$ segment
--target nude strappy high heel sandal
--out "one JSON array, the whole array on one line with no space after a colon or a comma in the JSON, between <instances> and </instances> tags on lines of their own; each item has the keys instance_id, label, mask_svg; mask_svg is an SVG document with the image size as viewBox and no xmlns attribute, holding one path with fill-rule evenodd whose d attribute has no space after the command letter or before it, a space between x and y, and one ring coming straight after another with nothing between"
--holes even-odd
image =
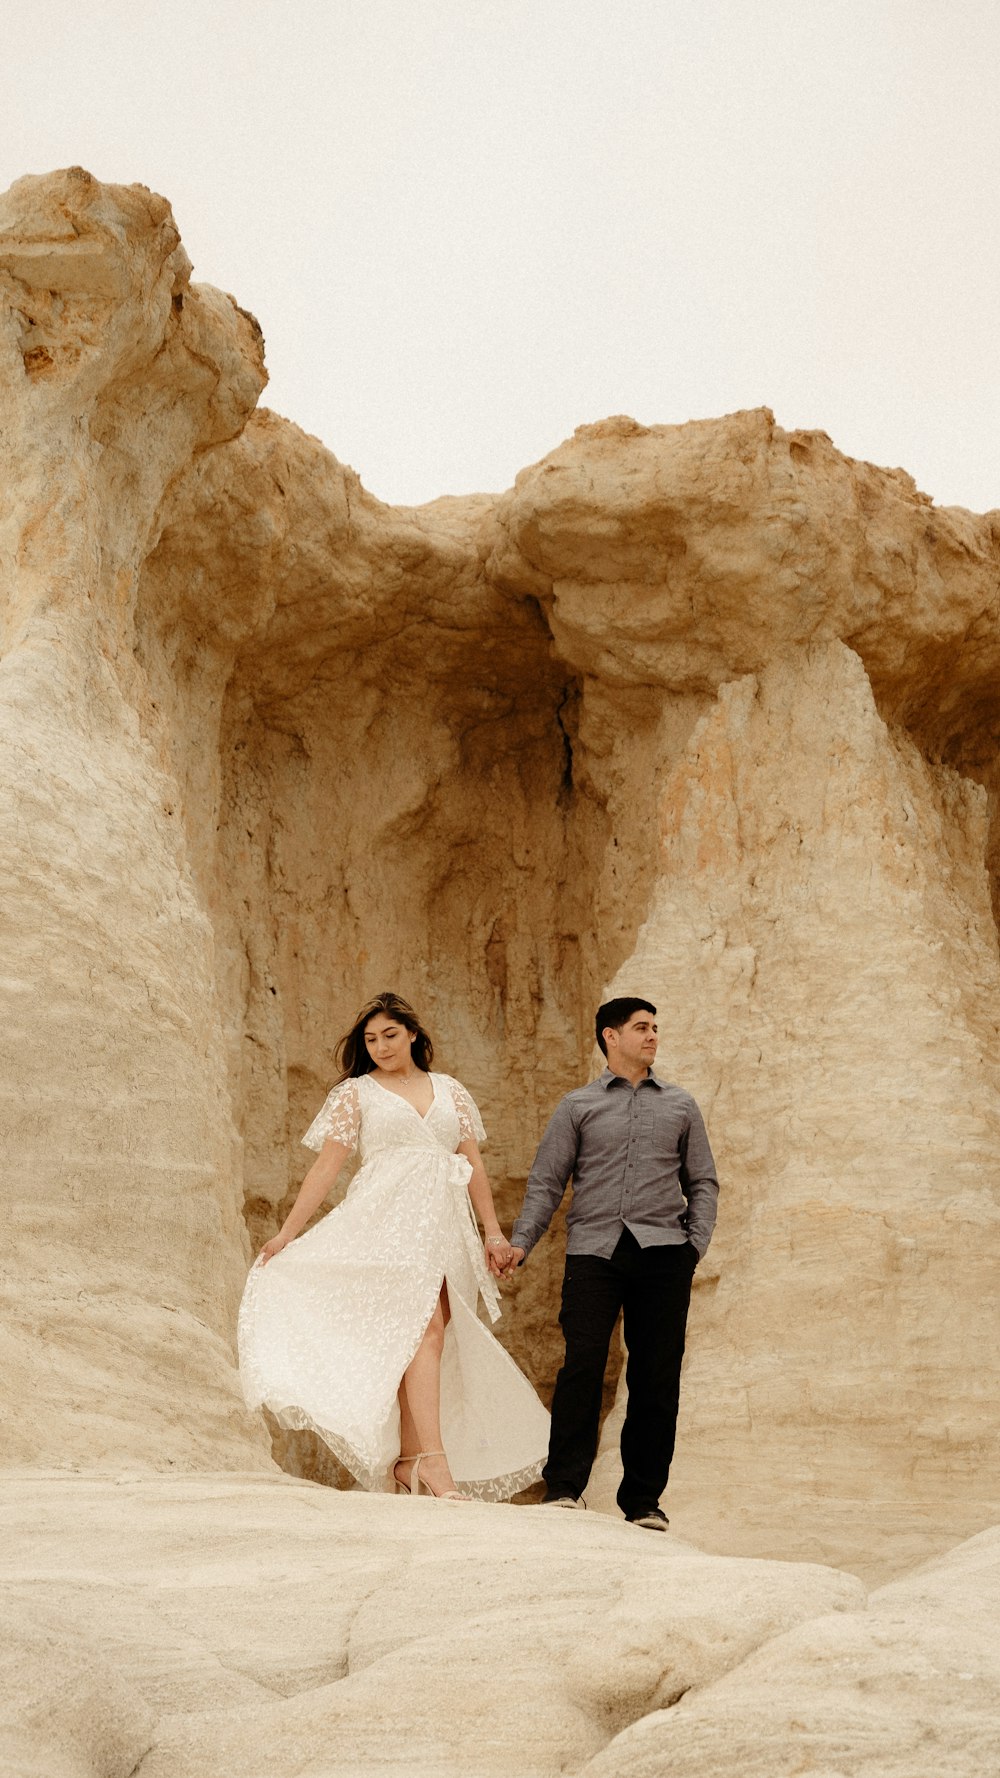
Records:
<instances>
[{"instance_id":1,"label":"nude strappy high heel sandal","mask_svg":"<svg viewBox=\"0 0 1000 1778\"><path fill-rule=\"evenodd\" d=\"M389 1465L388 1478L392 1484L395 1492L409 1495L411 1491L410 1486L399 1479L396 1473L399 1464L405 1461L413 1461L412 1456L402 1454Z\"/></svg>"},{"instance_id":2,"label":"nude strappy high heel sandal","mask_svg":"<svg viewBox=\"0 0 1000 1778\"><path fill-rule=\"evenodd\" d=\"M422 1490L432 1498L446 1501L463 1502L468 1498L455 1489L449 1490L441 1494L436 1494L427 1481L422 1482L419 1473L420 1463L423 1459L447 1455L443 1450L420 1452L412 1455L398 1458L392 1467L391 1473L397 1489L417 1497ZM396 1468L401 1461L412 1461L413 1465L409 1486L396 1476Z\"/></svg>"}]
</instances>

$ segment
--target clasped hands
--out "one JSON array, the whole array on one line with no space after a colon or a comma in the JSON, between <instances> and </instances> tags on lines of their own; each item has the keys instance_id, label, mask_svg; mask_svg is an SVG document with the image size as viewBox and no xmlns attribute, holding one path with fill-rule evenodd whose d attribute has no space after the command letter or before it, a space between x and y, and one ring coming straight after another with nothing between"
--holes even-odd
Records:
<instances>
[{"instance_id":1,"label":"clasped hands","mask_svg":"<svg viewBox=\"0 0 1000 1778\"><path fill-rule=\"evenodd\" d=\"M484 1244L488 1268L493 1275L500 1279L510 1278L525 1256L523 1248L513 1246L505 1237L487 1237Z\"/></svg>"}]
</instances>

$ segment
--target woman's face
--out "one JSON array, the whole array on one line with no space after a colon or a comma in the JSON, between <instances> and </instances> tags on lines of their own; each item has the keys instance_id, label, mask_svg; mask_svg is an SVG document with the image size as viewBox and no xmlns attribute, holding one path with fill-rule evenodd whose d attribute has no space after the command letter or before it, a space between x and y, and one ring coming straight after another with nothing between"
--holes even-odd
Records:
<instances>
[{"instance_id":1,"label":"woman's face","mask_svg":"<svg viewBox=\"0 0 1000 1778\"><path fill-rule=\"evenodd\" d=\"M383 1071L408 1073L412 1065L411 1048L413 1037L405 1025L385 1014L379 1012L367 1021L364 1031L364 1038L368 1052L376 1066Z\"/></svg>"}]
</instances>

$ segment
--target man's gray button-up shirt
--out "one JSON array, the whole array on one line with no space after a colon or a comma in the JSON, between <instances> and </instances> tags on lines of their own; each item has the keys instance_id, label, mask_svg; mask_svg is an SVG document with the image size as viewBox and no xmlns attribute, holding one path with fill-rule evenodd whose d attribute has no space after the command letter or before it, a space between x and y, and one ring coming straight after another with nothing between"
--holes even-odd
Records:
<instances>
[{"instance_id":1,"label":"man's gray button-up shirt","mask_svg":"<svg viewBox=\"0 0 1000 1778\"><path fill-rule=\"evenodd\" d=\"M691 1094L658 1078L652 1071L633 1089L628 1081L606 1069L597 1080L566 1095L559 1103L542 1138L529 1175L523 1207L513 1229L511 1243L528 1253L546 1230L572 1176L573 1196L568 1218L567 1251L610 1257L625 1227L629 1229L641 1246L677 1244L690 1240L701 1255L707 1249L716 1219L718 1188L715 1165L701 1113Z\"/></svg>"}]
</instances>

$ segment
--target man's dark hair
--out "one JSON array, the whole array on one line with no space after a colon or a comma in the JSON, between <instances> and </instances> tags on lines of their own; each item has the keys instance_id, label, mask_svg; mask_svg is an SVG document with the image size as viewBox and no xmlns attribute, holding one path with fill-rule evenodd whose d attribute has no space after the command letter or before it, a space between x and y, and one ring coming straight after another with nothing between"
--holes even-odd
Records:
<instances>
[{"instance_id":1,"label":"man's dark hair","mask_svg":"<svg viewBox=\"0 0 1000 1778\"><path fill-rule=\"evenodd\" d=\"M632 996L622 996L601 1004L596 1015L596 1041L603 1055L607 1058L607 1050L603 1035L604 1030L609 1027L619 1032L633 1015L640 1010L656 1015L656 1007L647 1000Z\"/></svg>"}]
</instances>

